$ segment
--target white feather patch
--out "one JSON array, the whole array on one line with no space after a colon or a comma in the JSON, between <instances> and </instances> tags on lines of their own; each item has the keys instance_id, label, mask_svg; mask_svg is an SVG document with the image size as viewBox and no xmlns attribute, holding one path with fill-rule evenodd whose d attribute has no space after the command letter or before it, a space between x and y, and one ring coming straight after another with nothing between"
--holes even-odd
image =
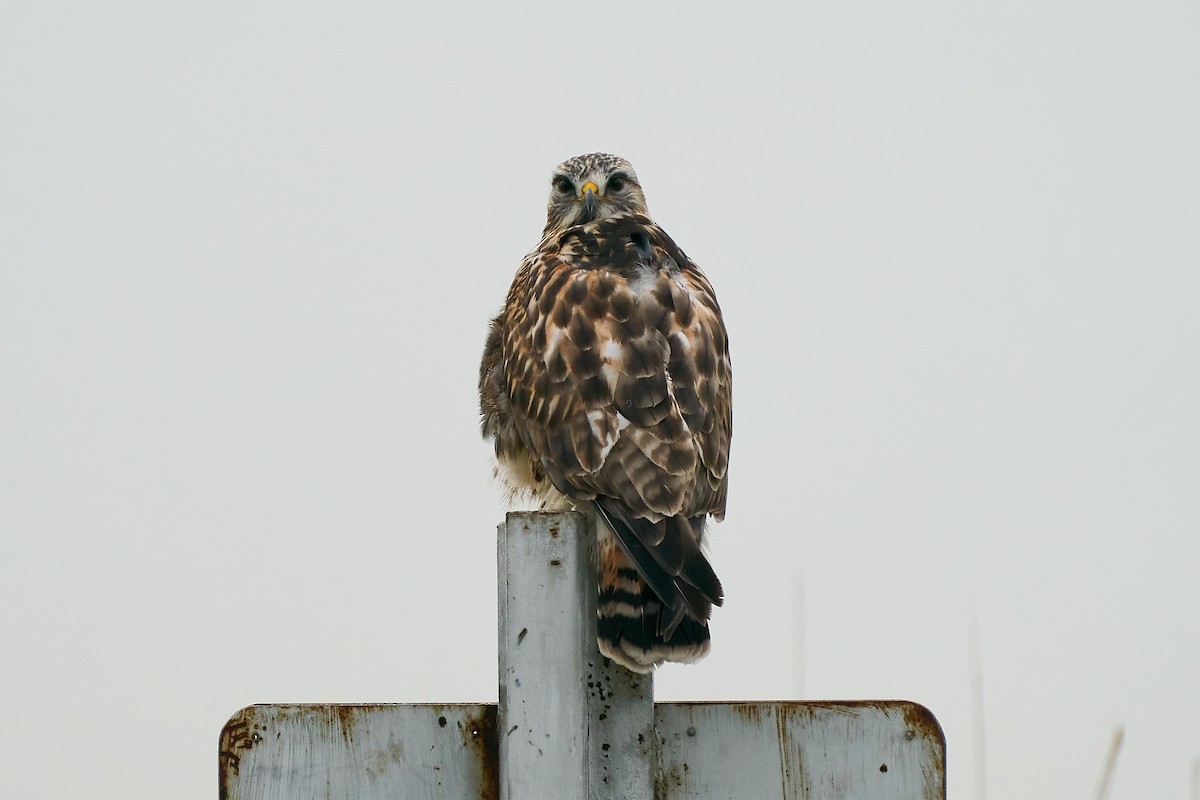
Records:
<instances>
[{"instance_id":1,"label":"white feather patch","mask_svg":"<svg viewBox=\"0 0 1200 800\"><path fill-rule=\"evenodd\" d=\"M559 343L565 333L564 329L553 325L549 333L548 332L546 347L543 356L543 361L548 364L553 354L557 351Z\"/></svg>"},{"instance_id":2,"label":"white feather patch","mask_svg":"<svg viewBox=\"0 0 1200 800\"><path fill-rule=\"evenodd\" d=\"M637 295L643 295L649 293L654 289L658 282L659 270L653 267L646 265L640 265L637 270L634 278L629 283L630 289Z\"/></svg>"},{"instance_id":3,"label":"white feather patch","mask_svg":"<svg viewBox=\"0 0 1200 800\"><path fill-rule=\"evenodd\" d=\"M624 351L620 344L610 338L604 344L601 350L602 364L601 371L611 393L615 389L619 373L624 360Z\"/></svg>"},{"instance_id":4,"label":"white feather patch","mask_svg":"<svg viewBox=\"0 0 1200 800\"><path fill-rule=\"evenodd\" d=\"M630 425L630 421L620 414L616 414L616 425L612 425L612 417L609 412L602 409L595 409L587 413L589 427L593 435L601 443L601 464L605 461L620 437L621 432Z\"/></svg>"}]
</instances>

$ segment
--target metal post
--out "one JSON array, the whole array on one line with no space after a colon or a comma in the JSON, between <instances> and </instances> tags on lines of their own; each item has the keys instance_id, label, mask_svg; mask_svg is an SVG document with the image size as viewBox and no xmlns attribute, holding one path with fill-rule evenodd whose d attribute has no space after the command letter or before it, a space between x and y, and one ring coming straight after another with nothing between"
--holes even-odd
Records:
<instances>
[{"instance_id":1,"label":"metal post","mask_svg":"<svg viewBox=\"0 0 1200 800\"><path fill-rule=\"evenodd\" d=\"M652 677L635 674L602 658L596 647L597 574L594 523L587 515L572 513L510 513L499 529L499 695L498 728L501 800L650 800L654 754Z\"/></svg>"}]
</instances>

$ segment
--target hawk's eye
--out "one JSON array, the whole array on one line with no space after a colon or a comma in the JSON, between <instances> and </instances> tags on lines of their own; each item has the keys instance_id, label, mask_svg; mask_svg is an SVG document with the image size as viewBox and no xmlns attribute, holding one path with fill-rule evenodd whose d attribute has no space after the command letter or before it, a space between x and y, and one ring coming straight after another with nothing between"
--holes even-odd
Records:
<instances>
[{"instance_id":1,"label":"hawk's eye","mask_svg":"<svg viewBox=\"0 0 1200 800\"><path fill-rule=\"evenodd\" d=\"M562 194L574 194L574 187L572 182L567 178L563 176L557 176L552 182L555 189Z\"/></svg>"},{"instance_id":2,"label":"hawk's eye","mask_svg":"<svg viewBox=\"0 0 1200 800\"><path fill-rule=\"evenodd\" d=\"M606 187L606 192L620 192L625 186L626 180L624 176L619 174L611 177L608 181Z\"/></svg>"}]
</instances>

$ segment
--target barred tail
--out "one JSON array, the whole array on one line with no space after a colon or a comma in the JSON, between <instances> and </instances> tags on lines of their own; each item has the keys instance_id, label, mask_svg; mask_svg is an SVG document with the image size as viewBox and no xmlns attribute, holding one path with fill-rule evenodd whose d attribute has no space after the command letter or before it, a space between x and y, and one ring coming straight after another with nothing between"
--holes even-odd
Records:
<instances>
[{"instance_id":1,"label":"barred tail","mask_svg":"<svg viewBox=\"0 0 1200 800\"><path fill-rule=\"evenodd\" d=\"M601 583L599 597L597 639L601 653L634 672L647 673L666 661L688 663L695 662L708 654L710 647L710 635L707 623L687 617L681 620L665 640L661 631L667 623L661 601L632 567L618 570L616 582L609 584Z\"/></svg>"},{"instance_id":2,"label":"barred tail","mask_svg":"<svg viewBox=\"0 0 1200 800\"><path fill-rule=\"evenodd\" d=\"M603 654L635 672L647 673L666 661L689 663L702 659L710 650L710 634L707 622L713 604L720 605L723 599L720 584L700 549L699 519L673 518L656 523L619 516L601 500L600 512L616 536L600 536L600 581L598 603L598 646Z\"/></svg>"}]
</instances>

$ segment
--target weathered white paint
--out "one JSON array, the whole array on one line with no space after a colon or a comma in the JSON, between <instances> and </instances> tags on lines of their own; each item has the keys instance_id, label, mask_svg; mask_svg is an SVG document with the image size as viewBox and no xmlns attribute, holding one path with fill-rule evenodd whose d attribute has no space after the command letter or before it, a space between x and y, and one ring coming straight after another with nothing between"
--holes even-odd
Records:
<instances>
[{"instance_id":1,"label":"weathered white paint","mask_svg":"<svg viewBox=\"0 0 1200 800\"><path fill-rule=\"evenodd\" d=\"M527 800L531 798L576 798L592 800L650 800L652 788L653 714L652 677L636 675L603 659L596 647L596 608L597 582L595 534L588 517L578 513L512 513L499 529L499 630L500 706L498 726L501 800Z\"/></svg>"},{"instance_id":2,"label":"weathered white paint","mask_svg":"<svg viewBox=\"0 0 1200 800\"><path fill-rule=\"evenodd\" d=\"M651 680L604 662L595 646L596 575L594 533L585 515L567 514L512 514L500 529L500 705L305 705L251 706L235 714L221 734L219 785L221 800L569 800L877 800L945 800L945 743L938 723L924 707L905 701L821 703L653 703Z\"/></svg>"}]
</instances>

